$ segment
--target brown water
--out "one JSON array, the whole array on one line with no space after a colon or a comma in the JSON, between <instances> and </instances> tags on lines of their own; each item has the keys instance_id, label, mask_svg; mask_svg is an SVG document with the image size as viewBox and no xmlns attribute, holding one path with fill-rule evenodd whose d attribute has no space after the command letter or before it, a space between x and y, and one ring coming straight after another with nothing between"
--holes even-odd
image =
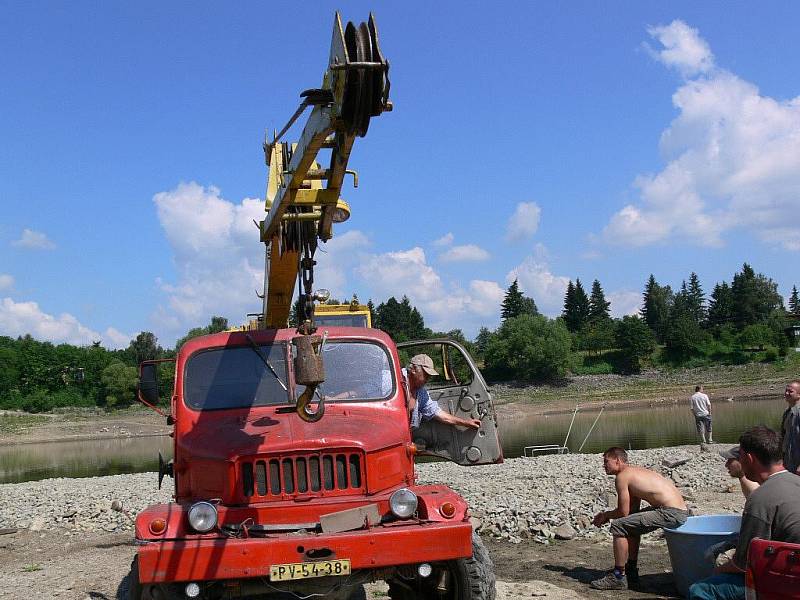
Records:
<instances>
[{"instance_id":1,"label":"brown water","mask_svg":"<svg viewBox=\"0 0 800 600\"><path fill-rule=\"evenodd\" d=\"M630 409L606 407L582 449L584 453L599 453L611 446L619 446L628 449L644 449L653 447L682 445L698 443L694 420L687 403L683 404ZM731 402L715 402L713 406L713 434L714 442L736 444L742 431L753 425L764 424L773 428L779 427L785 403L781 396L760 399L753 399ZM552 444L563 444L572 418L572 412L564 414L531 416L500 423L505 457L521 457L525 446ZM567 445L572 453L578 451L599 413L600 405L591 405L578 411Z\"/></svg>"},{"instance_id":2,"label":"brown water","mask_svg":"<svg viewBox=\"0 0 800 600\"><path fill-rule=\"evenodd\" d=\"M85 477L140 472L157 471L159 450L167 459L172 456L172 439L166 436L152 437L120 438L99 440L76 440L35 444L22 444L0 447L0 483L13 483L59 477Z\"/></svg>"},{"instance_id":3,"label":"brown water","mask_svg":"<svg viewBox=\"0 0 800 600\"><path fill-rule=\"evenodd\" d=\"M12 483L56 477L87 477L157 470L159 450L167 460L172 454L172 439L166 437L155 437L73 441L16 445L0 447L0 483ZM602 414L583 448L584 453L600 452L613 445L636 449L697 443L694 420L686 404L648 408L622 409L609 407ZM762 423L774 428L778 426L785 404L781 397L765 399L715 403L713 421L715 442L735 444L741 432L749 426ZM521 456L526 445L563 444L572 417L571 413L544 416L532 416L500 422L500 430L506 458ZM567 445L571 452L577 452L598 414L600 406L594 405L578 411Z\"/></svg>"}]
</instances>

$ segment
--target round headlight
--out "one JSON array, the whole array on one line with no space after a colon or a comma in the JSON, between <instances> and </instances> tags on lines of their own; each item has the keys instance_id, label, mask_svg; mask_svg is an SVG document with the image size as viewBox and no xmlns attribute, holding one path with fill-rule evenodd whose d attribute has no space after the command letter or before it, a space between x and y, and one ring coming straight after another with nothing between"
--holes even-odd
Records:
<instances>
[{"instance_id":1,"label":"round headlight","mask_svg":"<svg viewBox=\"0 0 800 600\"><path fill-rule=\"evenodd\" d=\"M405 487L394 492L390 498L390 508L393 514L397 517L403 519L411 517L417 510L418 501L415 493Z\"/></svg>"},{"instance_id":2,"label":"round headlight","mask_svg":"<svg viewBox=\"0 0 800 600\"><path fill-rule=\"evenodd\" d=\"M188 515L189 522L192 528L198 532L205 533L209 531L215 527L217 523L217 511L215 506L210 503L205 501L200 501L191 506Z\"/></svg>"}]
</instances>

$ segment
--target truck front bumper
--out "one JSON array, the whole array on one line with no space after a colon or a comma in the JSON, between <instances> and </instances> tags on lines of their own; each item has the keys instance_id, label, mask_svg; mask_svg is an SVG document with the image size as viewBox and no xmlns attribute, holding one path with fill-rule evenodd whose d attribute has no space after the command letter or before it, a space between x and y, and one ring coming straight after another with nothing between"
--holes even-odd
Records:
<instances>
[{"instance_id":1,"label":"truck front bumper","mask_svg":"<svg viewBox=\"0 0 800 600\"><path fill-rule=\"evenodd\" d=\"M352 571L463 558L472 555L472 526L468 521L427 523L415 522L377 526L369 529L333 534L292 534L245 538L211 538L205 537L152 541L138 541L139 574L141 583L161 583L269 577L271 565L307 562L322 558L326 560L350 559Z\"/></svg>"}]
</instances>

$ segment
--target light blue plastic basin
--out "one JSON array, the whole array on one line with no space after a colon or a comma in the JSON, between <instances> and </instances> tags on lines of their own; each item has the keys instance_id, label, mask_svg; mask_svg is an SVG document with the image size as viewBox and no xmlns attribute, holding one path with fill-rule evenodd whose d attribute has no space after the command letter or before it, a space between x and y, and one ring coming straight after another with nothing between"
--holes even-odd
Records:
<instances>
[{"instance_id":1,"label":"light blue plastic basin","mask_svg":"<svg viewBox=\"0 0 800 600\"><path fill-rule=\"evenodd\" d=\"M689 517L681 527L674 529L664 529L664 534L666 539L676 587L683 596L687 596L689 587L695 582L712 575L714 564L704 558L704 554L709 547L720 542L736 539L740 529L741 515L706 515Z\"/></svg>"}]
</instances>

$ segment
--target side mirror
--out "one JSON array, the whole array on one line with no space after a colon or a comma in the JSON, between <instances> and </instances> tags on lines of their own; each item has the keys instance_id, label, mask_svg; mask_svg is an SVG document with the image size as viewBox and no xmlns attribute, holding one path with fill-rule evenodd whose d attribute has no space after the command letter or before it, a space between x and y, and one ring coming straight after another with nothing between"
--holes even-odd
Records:
<instances>
[{"instance_id":1,"label":"side mirror","mask_svg":"<svg viewBox=\"0 0 800 600\"><path fill-rule=\"evenodd\" d=\"M140 367L139 387L138 391L140 400L145 403L151 405L157 404L159 399L158 372L157 365L152 363L149 364L143 363Z\"/></svg>"},{"instance_id":2,"label":"side mirror","mask_svg":"<svg viewBox=\"0 0 800 600\"><path fill-rule=\"evenodd\" d=\"M138 400L162 416L167 417L169 422L172 418L156 406L160 398L159 391L159 381L158 364L164 362L175 362L175 359L157 359L159 360L143 361L139 368Z\"/></svg>"}]
</instances>

